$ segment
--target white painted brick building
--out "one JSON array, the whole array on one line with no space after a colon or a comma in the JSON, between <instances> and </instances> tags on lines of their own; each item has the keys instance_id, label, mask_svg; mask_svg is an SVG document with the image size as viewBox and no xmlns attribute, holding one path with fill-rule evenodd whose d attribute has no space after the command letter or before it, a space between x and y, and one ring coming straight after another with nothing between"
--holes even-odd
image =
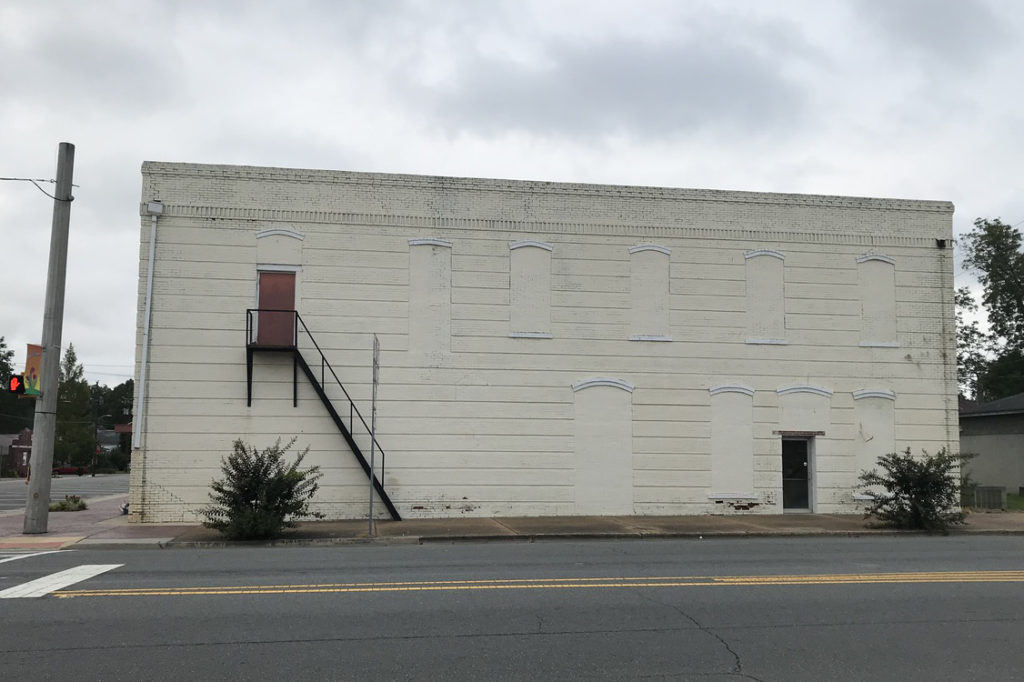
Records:
<instances>
[{"instance_id":1,"label":"white painted brick building","mask_svg":"<svg viewBox=\"0 0 1024 682\"><path fill-rule=\"evenodd\" d=\"M368 479L318 393L318 385L347 426L350 407L312 340L369 422L373 333L381 340L378 439L385 453L383 489L401 516L857 512L857 473L893 449L956 447L957 421L950 203L941 202L530 182L146 162L143 172L137 385L144 394L137 415L131 510L136 521L193 521L234 438L262 447L293 435L325 473L317 506L331 518L366 517ZM368 456L369 437L354 418L353 439ZM148 286L150 236L157 225L152 288ZM253 308L297 310L301 322L289 313L246 313ZM151 303L148 351L144 352L147 301Z\"/></svg>"}]
</instances>

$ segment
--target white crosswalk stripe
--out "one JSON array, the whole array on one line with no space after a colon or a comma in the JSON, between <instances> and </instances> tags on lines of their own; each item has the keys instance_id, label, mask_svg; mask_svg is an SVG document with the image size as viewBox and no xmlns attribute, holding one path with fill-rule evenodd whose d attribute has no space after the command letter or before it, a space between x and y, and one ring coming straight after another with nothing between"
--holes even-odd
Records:
<instances>
[{"instance_id":1,"label":"white crosswalk stripe","mask_svg":"<svg viewBox=\"0 0 1024 682\"><path fill-rule=\"evenodd\" d=\"M13 587L0 591L0 599L21 598L36 598L44 596L54 591L88 579L100 574L123 566L123 564L107 564L103 565L82 565L56 573Z\"/></svg>"},{"instance_id":2,"label":"white crosswalk stripe","mask_svg":"<svg viewBox=\"0 0 1024 682\"><path fill-rule=\"evenodd\" d=\"M0 550L0 563L8 562L31 557L54 553L58 553L65 550L46 550L42 551L30 549L10 549L8 550Z\"/></svg>"}]
</instances>

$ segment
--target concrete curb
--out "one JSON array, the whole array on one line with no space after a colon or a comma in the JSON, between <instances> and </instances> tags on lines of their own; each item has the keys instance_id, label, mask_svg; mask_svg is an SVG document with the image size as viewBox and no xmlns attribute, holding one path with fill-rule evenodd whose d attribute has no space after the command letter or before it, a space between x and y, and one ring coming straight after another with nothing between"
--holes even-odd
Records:
<instances>
[{"instance_id":1,"label":"concrete curb","mask_svg":"<svg viewBox=\"0 0 1024 682\"><path fill-rule=\"evenodd\" d=\"M313 546L371 545L403 545L422 544L419 536L397 536L393 537L369 538L365 537L337 538L288 538L266 541L255 540L247 541L231 540L185 541L181 542L173 540L159 543L159 549L215 549L238 548L290 547Z\"/></svg>"},{"instance_id":2,"label":"concrete curb","mask_svg":"<svg viewBox=\"0 0 1024 682\"><path fill-rule=\"evenodd\" d=\"M519 534L445 535L308 538L284 538L268 541L205 540L193 541L180 541L170 538L83 539L67 547L85 549L212 549L280 547L378 546L507 542L534 543L560 541L589 541L682 539L697 540L751 538L855 537L890 536L919 536L936 535L921 531L884 529L842 530L816 530L754 530L651 532L618 532L538 533ZM949 535L1024 535L1024 531L998 529L950 530Z\"/></svg>"}]
</instances>

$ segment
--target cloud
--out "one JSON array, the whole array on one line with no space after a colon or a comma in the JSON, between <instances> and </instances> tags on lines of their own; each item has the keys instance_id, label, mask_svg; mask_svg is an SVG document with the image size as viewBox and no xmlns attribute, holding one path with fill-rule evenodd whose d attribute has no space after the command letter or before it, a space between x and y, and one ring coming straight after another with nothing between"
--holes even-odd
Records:
<instances>
[{"instance_id":1,"label":"cloud","mask_svg":"<svg viewBox=\"0 0 1024 682\"><path fill-rule=\"evenodd\" d=\"M143 26L145 21L135 10L122 13L84 12L69 23L66 13L51 5L31 14L19 15L17 29L4 31L4 40L0 40L0 62L8 65L0 79L5 98L14 101L25 100L54 109L73 106L76 117L136 115L151 106L150 96L156 84L174 84L179 82L176 60L156 42L147 39L145 30L128 30L137 18ZM173 99L178 93L172 90L163 94ZM111 30L108 21L123 30Z\"/></svg>"},{"instance_id":2,"label":"cloud","mask_svg":"<svg viewBox=\"0 0 1024 682\"><path fill-rule=\"evenodd\" d=\"M0 2L0 176L53 177L56 146L61 139L76 143L76 201L73 206L64 341L74 343L91 379L115 384L119 378L89 371L128 372L134 360L138 298L141 162L155 160L570 181L946 199L956 201L958 231L979 215L1023 220L1017 169L1021 158L1019 64L1023 62L1024 10L1011 0L918 0L763 3L746 0L559 0L468 1L224 0L108 0L102 1ZM0 184L0 245L27 265L0 272L0 333L21 356L25 342L39 340L52 202L28 184Z\"/></svg>"},{"instance_id":3,"label":"cloud","mask_svg":"<svg viewBox=\"0 0 1024 682\"><path fill-rule=\"evenodd\" d=\"M872 0L857 0L854 7L864 23L879 30L879 37L884 38L894 52L919 60L926 66L952 69L954 73L961 74L983 67L999 50L1002 44L1010 37L1010 33L989 4L980 0L906 0L879 2Z\"/></svg>"},{"instance_id":4,"label":"cloud","mask_svg":"<svg viewBox=\"0 0 1024 682\"><path fill-rule=\"evenodd\" d=\"M450 86L425 93L433 118L449 128L491 133L510 130L524 130L545 135L565 135L584 138L624 133L644 138L698 131L710 127L742 130L748 132L775 130L799 122L803 99L797 87L770 66L748 53L683 46L652 47L635 43L621 42L598 45L553 47L549 54L552 64L542 67L480 59L465 67Z\"/></svg>"},{"instance_id":5,"label":"cloud","mask_svg":"<svg viewBox=\"0 0 1024 682\"><path fill-rule=\"evenodd\" d=\"M802 124L806 97L797 81L788 74L789 63L811 63L817 57L794 26L773 22L756 22L733 16L703 14L681 26L673 40L652 41L638 36L612 35L590 40L571 40L549 35L536 45L525 43L500 53L469 47L463 49L446 79L427 85L407 83L409 97L425 103L428 118L451 132L497 133L521 130L547 136L566 136L585 140L621 134L641 139L714 131L723 134L781 134Z\"/></svg>"}]
</instances>

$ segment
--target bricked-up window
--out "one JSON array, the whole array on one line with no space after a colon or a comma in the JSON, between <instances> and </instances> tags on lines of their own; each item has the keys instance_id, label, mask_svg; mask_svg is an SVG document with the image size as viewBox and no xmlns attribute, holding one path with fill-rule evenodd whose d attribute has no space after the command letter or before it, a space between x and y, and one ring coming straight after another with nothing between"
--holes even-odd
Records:
<instances>
[{"instance_id":1,"label":"bricked-up window","mask_svg":"<svg viewBox=\"0 0 1024 682\"><path fill-rule=\"evenodd\" d=\"M711 490L707 497L715 499L753 499L753 388L738 384L726 384L711 387Z\"/></svg>"},{"instance_id":2,"label":"bricked-up window","mask_svg":"<svg viewBox=\"0 0 1024 682\"><path fill-rule=\"evenodd\" d=\"M786 344L785 323L784 267L785 255L777 250L759 249L745 252L746 267L747 343L758 344Z\"/></svg>"},{"instance_id":3,"label":"bricked-up window","mask_svg":"<svg viewBox=\"0 0 1024 682\"><path fill-rule=\"evenodd\" d=\"M822 436L831 429L831 406L832 390L822 387L807 385L795 385L777 389L779 408L778 427L780 431L795 433L812 432Z\"/></svg>"},{"instance_id":4,"label":"bricked-up window","mask_svg":"<svg viewBox=\"0 0 1024 682\"><path fill-rule=\"evenodd\" d=\"M869 253L858 258L858 275L861 309L861 346L870 347L898 347L895 294L895 260L887 256Z\"/></svg>"},{"instance_id":5,"label":"bricked-up window","mask_svg":"<svg viewBox=\"0 0 1024 682\"><path fill-rule=\"evenodd\" d=\"M895 436L895 393L888 389L864 389L853 392L856 433L854 441L856 455L855 472L876 468L878 457L896 451ZM856 487L858 483L854 480L852 484Z\"/></svg>"},{"instance_id":6,"label":"bricked-up window","mask_svg":"<svg viewBox=\"0 0 1024 682\"><path fill-rule=\"evenodd\" d=\"M574 397L574 514L630 515L635 514L633 476L633 384L614 378L593 378L572 385Z\"/></svg>"},{"instance_id":7,"label":"bricked-up window","mask_svg":"<svg viewBox=\"0 0 1024 682\"><path fill-rule=\"evenodd\" d=\"M669 314L669 286L670 250L666 247L653 244L641 244L630 249L631 289L631 331L629 339L635 341L671 341Z\"/></svg>"},{"instance_id":8,"label":"bricked-up window","mask_svg":"<svg viewBox=\"0 0 1024 682\"><path fill-rule=\"evenodd\" d=\"M305 237L303 234L287 228L273 228L256 233L257 263L297 265L302 265L302 248Z\"/></svg>"},{"instance_id":9,"label":"bricked-up window","mask_svg":"<svg viewBox=\"0 0 1024 682\"><path fill-rule=\"evenodd\" d=\"M452 243L441 239L409 239L409 352L437 355L451 350L451 309Z\"/></svg>"},{"instance_id":10,"label":"bricked-up window","mask_svg":"<svg viewBox=\"0 0 1024 682\"><path fill-rule=\"evenodd\" d=\"M551 244L530 240L510 242L510 336L522 338L552 338L550 317L551 299L551 256L553 249Z\"/></svg>"}]
</instances>

